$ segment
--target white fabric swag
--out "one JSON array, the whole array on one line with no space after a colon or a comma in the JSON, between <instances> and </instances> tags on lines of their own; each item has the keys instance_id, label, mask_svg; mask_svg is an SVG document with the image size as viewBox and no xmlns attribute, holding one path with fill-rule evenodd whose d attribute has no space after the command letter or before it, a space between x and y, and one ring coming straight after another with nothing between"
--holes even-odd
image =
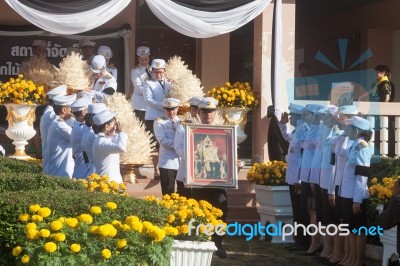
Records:
<instances>
[{"instance_id":1,"label":"white fabric swag","mask_svg":"<svg viewBox=\"0 0 400 266\"><path fill-rule=\"evenodd\" d=\"M170 0L146 0L147 3L152 12L164 23L176 31L184 35L195 38L208 38L227 33L239 28L255 18L257 16L262 13L272 0L255 0L249 3L239 7L225 11L215 12L210 12L200 11L188 8L175 3Z\"/></svg>"},{"instance_id":2,"label":"white fabric swag","mask_svg":"<svg viewBox=\"0 0 400 266\"><path fill-rule=\"evenodd\" d=\"M96 28L105 23L122 11L130 2L132 0L112 0L91 10L76 13L66 14L57 14L40 11L27 6L16 0L5 0L18 14L31 23L49 32L60 34L75 34L85 32Z\"/></svg>"}]
</instances>

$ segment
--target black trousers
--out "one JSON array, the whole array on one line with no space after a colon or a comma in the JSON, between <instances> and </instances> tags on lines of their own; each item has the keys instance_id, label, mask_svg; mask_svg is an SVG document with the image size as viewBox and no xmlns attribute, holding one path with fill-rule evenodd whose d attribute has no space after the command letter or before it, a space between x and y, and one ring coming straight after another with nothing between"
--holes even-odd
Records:
<instances>
[{"instance_id":1,"label":"black trousers","mask_svg":"<svg viewBox=\"0 0 400 266\"><path fill-rule=\"evenodd\" d=\"M176 180L178 181L176 181L177 185L177 193L181 196L185 196L183 197L190 198L191 196L191 189L187 187L185 187L184 183L181 181Z\"/></svg>"},{"instance_id":2,"label":"black trousers","mask_svg":"<svg viewBox=\"0 0 400 266\"><path fill-rule=\"evenodd\" d=\"M292 207L293 217L293 222L297 222L297 224L302 224L306 227L310 224L309 218L309 214L307 208L301 207L301 195L296 193L295 189L295 185L289 185L289 189ZM294 238L296 244L301 245L308 246L310 241L310 237L302 231L304 231L300 226L297 233L298 234Z\"/></svg>"},{"instance_id":3,"label":"black trousers","mask_svg":"<svg viewBox=\"0 0 400 266\"><path fill-rule=\"evenodd\" d=\"M171 194L175 192L175 181L177 173L177 170L163 168L159 168L160 172L160 178L162 194L164 195L169 194Z\"/></svg>"},{"instance_id":4,"label":"black trousers","mask_svg":"<svg viewBox=\"0 0 400 266\"><path fill-rule=\"evenodd\" d=\"M135 115L137 116L140 121L144 123L145 119L144 120L145 116L145 111L141 110L134 110Z\"/></svg>"}]
</instances>

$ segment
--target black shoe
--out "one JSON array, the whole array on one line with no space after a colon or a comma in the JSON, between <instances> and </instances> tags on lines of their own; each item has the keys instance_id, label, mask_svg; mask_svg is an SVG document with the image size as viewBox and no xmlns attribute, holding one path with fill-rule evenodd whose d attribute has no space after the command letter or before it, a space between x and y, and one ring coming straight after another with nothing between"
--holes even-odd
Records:
<instances>
[{"instance_id":1,"label":"black shoe","mask_svg":"<svg viewBox=\"0 0 400 266\"><path fill-rule=\"evenodd\" d=\"M227 258L227 254L224 248L220 247L216 252L216 255L220 258L224 259Z\"/></svg>"}]
</instances>

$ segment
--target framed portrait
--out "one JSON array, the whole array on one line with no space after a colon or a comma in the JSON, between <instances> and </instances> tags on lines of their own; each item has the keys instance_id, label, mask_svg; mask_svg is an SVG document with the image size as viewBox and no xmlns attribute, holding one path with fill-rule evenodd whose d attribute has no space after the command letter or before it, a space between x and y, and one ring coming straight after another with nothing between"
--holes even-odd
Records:
<instances>
[{"instance_id":1,"label":"framed portrait","mask_svg":"<svg viewBox=\"0 0 400 266\"><path fill-rule=\"evenodd\" d=\"M185 130L185 138L186 172L187 184L193 187L206 187L229 188L238 188L237 171L237 153L236 126L224 125L187 124Z\"/></svg>"}]
</instances>

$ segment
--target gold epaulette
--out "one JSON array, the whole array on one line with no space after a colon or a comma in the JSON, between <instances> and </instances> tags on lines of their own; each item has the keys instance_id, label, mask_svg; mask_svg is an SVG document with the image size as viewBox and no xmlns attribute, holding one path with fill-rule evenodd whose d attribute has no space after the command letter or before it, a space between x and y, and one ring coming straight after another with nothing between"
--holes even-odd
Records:
<instances>
[{"instance_id":1,"label":"gold epaulette","mask_svg":"<svg viewBox=\"0 0 400 266\"><path fill-rule=\"evenodd\" d=\"M159 121L163 121L167 119L164 117L158 117L157 120L157 121L161 122Z\"/></svg>"},{"instance_id":2,"label":"gold epaulette","mask_svg":"<svg viewBox=\"0 0 400 266\"><path fill-rule=\"evenodd\" d=\"M364 140L361 140L359 144L360 144L361 148L363 148L368 147L368 143Z\"/></svg>"},{"instance_id":3,"label":"gold epaulette","mask_svg":"<svg viewBox=\"0 0 400 266\"><path fill-rule=\"evenodd\" d=\"M112 63L111 62L108 66L108 68L116 69L114 68L116 68L114 64Z\"/></svg>"}]
</instances>

